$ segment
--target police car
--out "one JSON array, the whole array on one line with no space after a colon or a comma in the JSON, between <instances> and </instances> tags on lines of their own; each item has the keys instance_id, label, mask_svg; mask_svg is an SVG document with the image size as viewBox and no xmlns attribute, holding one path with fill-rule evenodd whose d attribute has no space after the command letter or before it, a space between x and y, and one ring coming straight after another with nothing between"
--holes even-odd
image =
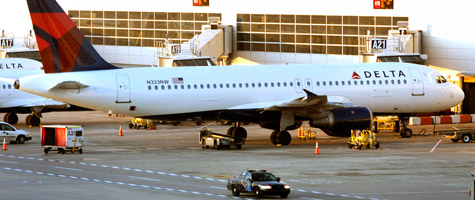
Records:
<instances>
[{"instance_id":1,"label":"police car","mask_svg":"<svg viewBox=\"0 0 475 200\"><path fill-rule=\"evenodd\" d=\"M258 198L262 197L265 195L280 195L281 198L287 198L290 192L290 186L283 182L281 182L280 178L275 176L274 174L270 173L265 170L247 170L249 171L239 173L236 177L228 180L227 185L227 189L231 191L233 196L238 196L242 193L252 193Z\"/></svg>"},{"instance_id":2,"label":"police car","mask_svg":"<svg viewBox=\"0 0 475 200\"><path fill-rule=\"evenodd\" d=\"M9 124L5 122L0 122L0 139L3 143L3 138L5 138L6 142L23 144L26 141L28 141L32 139L32 136L29 135L28 132L18 129Z\"/></svg>"}]
</instances>

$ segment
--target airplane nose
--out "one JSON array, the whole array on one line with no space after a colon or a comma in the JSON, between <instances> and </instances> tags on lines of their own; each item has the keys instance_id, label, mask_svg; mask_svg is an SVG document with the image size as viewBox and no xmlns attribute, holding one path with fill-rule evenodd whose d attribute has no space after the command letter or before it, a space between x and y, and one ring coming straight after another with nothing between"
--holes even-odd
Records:
<instances>
[{"instance_id":1,"label":"airplane nose","mask_svg":"<svg viewBox=\"0 0 475 200\"><path fill-rule=\"evenodd\" d=\"M454 98L458 103L459 101L459 103L463 101L465 97L465 95L462 89L456 86L457 90L453 93L456 93L454 94L455 98Z\"/></svg>"}]
</instances>

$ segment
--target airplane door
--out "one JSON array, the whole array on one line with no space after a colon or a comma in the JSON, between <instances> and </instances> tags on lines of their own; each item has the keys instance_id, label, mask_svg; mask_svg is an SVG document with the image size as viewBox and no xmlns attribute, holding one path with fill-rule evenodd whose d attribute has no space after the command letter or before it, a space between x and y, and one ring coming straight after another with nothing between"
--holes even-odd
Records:
<instances>
[{"instance_id":1,"label":"airplane door","mask_svg":"<svg viewBox=\"0 0 475 200\"><path fill-rule=\"evenodd\" d=\"M129 103L131 102L130 97L130 86L129 79L127 75L118 75L116 76L117 84L117 98L116 103Z\"/></svg>"},{"instance_id":2,"label":"airplane door","mask_svg":"<svg viewBox=\"0 0 475 200\"><path fill-rule=\"evenodd\" d=\"M294 82L296 83L294 83L295 85L295 89L297 93L301 93L302 91L302 80L298 78L296 78Z\"/></svg>"},{"instance_id":3,"label":"airplane door","mask_svg":"<svg viewBox=\"0 0 475 200\"><path fill-rule=\"evenodd\" d=\"M415 96L423 96L424 94L424 84L422 78L422 77L419 70L417 69L410 69L411 77L412 75L412 79L411 81L413 86L413 90L412 95Z\"/></svg>"},{"instance_id":4,"label":"airplane door","mask_svg":"<svg viewBox=\"0 0 475 200\"><path fill-rule=\"evenodd\" d=\"M305 78L304 85L303 87L309 91L312 91L313 90L312 83L311 79L309 78Z\"/></svg>"}]
</instances>

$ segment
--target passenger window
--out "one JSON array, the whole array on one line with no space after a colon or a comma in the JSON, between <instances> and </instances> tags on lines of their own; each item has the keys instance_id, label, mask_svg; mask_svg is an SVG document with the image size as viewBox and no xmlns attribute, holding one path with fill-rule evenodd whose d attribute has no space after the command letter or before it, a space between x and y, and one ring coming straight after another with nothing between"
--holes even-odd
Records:
<instances>
[{"instance_id":1,"label":"passenger window","mask_svg":"<svg viewBox=\"0 0 475 200\"><path fill-rule=\"evenodd\" d=\"M2 88L5 89L6 89L6 85L3 85Z\"/></svg>"},{"instance_id":2,"label":"passenger window","mask_svg":"<svg viewBox=\"0 0 475 200\"><path fill-rule=\"evenodd\" d=\"M226 88L230 88L230 85L228 84L226 84Z\"/></svg>"},{"instance_id":3,"label":"passenger window","mask_svg":"<svg viewBox=\"0 0 475 200\"><path fill-rule=\"evenodd\" d=\"M339 84L339 82L337 81L335 81L335 85L338 86Z\"/></svg>"},{"instance_id":4,"label":"passenger window","mask_svg":"<svg viewBox=\"0 0 475 200\"><path fill-rule=\"evenodd\" d=\"M11 89L11 85L8 85L8 89Z\"/></svg>"},{"instance_id":5,"label":"passenger window","mask_svg":"<svg viewBox=\"0 0 475 200\"><path fill-rule=\"evenodd\" d=\"M405 84L407 84L407 80L404 79L403 82Z\"/></svg>"},{"instance_id":6,"label":"passenger window","mask_svg":"<svg viewBox=\"0 0 475 200\"><path fill-rule=\"evenodd\" d=\"M297 81L297 87L300 87L300 83L301 82Z\"/></svg>"},{"instance_id":7,"label":"passenger window","mask_svg":"<svg viewBox=\"0 0 475 200\"><path fill-rule=\"evenodd\" d=\"M289 86L292 87L293 87L293 82L289 82Z\"/></svg>"},{"instance_id":8,"label":"passenger window","mask_svg":"<svg viewBox=\"0 0 475 200\"><path fill-rule=\"evenodd\" d=\"M322 83L323 86L326 86L326 82L324 80Z\"/></svg>"},{"instance_id":9,"label":"passenger window","mask_svg":"<svg viewBox=\"0 0 475 200\"><path fill-rule=\"evenodd\" d=\"M398 82L396 83L401 84L401 81L399 80L396 81Z\"/></svg>"},{"instance_id":10,"label":"passenger window","mask_svg":"<svg viewBox=\"0 0 475 200\"><path fill-rule=\"evenodd\" d=\"M320 84L318 80L316 83L317 86L320 86Z\"/></svg>"},{"instance_id":11,"label":"passenger window","mask_svg":"<svg viewBox=\"0 0 475 200\"><path fill-rule=\"evenodd\" d=\"M203 89L204 89L204 85L202 84L200 84L200 88Z\"/></svg>"},{"instance_id":12,"label":"passenger window","mask_svg":"<svg viewBox=\"0 0 475 200\"><path fill-rule=\"evenodd\" d=\"M348 85L351 85L351 81L348 81Z\"/></svg>"},{"instance_id":13,"label":"passenger window","mask_svg":"<svg viewBox=\"0 0 475 200\"><path fill-rule=\"evenodd\" d=\"M370 85L370 81L368 79L366 82L367 85Z\"/></svg>"},{"instance_id":14,"label":"passenger window","mask_svg":"<svg viewBox=\"0 0 475 200\"><path fill-rule=\"evenodd\" d=\"M253 89L255 87L255 83L253 83L251 85Z\"/></svg>"},{"instance_id":15,"label":"passenger window","mask_svg":"<svg viewBox=\"0 0 475 200\"><path fill-rule=\"evenodd\" d=\"M270 83L271 87L274 87L274 83L272 82Z\"/></svg>"},{"instance_id":16,"label":"passenger window","mask_svg":"<svg viewBox=\"0 0 475 200\"><path fill-rule=\"evenodd\" d=\"M220 84L220 88L223 88L223 84Z\"/></svg>"},{"instance_id":17,"label":"passenger window","mask_svg":"<svg viewBox=\"0 0 475 200\"><path fill-rule=\"evenodd\" d=\"M232 85L233 88L236 88L236 84L234 82Z\"/></svg>"},{"instance_id":18,"label":"passenger window","mask_svg":"<svg viewBox=\"0 0 475 200\"><path fill-rule=\"evenodd\" d=\"M358 81L355 80L354 83L354 85L357 85Z\"/></svg>"},{"instance_id":19,"label":"passenger window","mask_svg":"<svg viewBox=\"0 0 475 200\"><path fill-rule=\"evenodd\" d=\"M188 84L187 87L189 89L191 89L191 85Z\"/></svg>"},{"instance_id":20,"label":"passenger window","mask_svg":"<svg viewBox=\"0 0 475 200\"><path fill-rule=\"evenodd\" d=\"M258 87L260 88L261 87L261 83L258 83Z\"/></svg>"},{"instance_id":21,"label":"passenger window","mask_svg":"<svg viewBox=\"0 0 475 200\"><path fill-rule=\"evenodd\" d=\"M283 86L286 87L287 87L287 83L285 82L283 82Z\"/></svg>"},{"instance_id":22,"label":"passenger window","mask_svg":"<svg viewBox=\"0 0 475 200\"><path fill-rule=\"evenodd\" d=\"M310 86L311 85L310 81L307 81L307 86Z\"/></svg>"},{"instance_id":23,"label":"passenger window","mask_svg":"<svg viewBox=\"0 0 475 200\"><path fill-rule=\"evenodd\" d=\"M195 85L194 83L194 89L197 89L198 88L196 83Z\"/></svg>"},{"instance_id":24,"label":"passenger window","mask_svg":"<svg viewBox=\"0 0 475 200\"><path fill-rule=\"evenodd\" d=\"M332 86L332 81L329 81L329 86Z\"/></svg>"},{"instance_id":25,"label":"passenger window","mask_svg":"<svg viewBox=\"0 0 475 200\"><path fill-rule=\"evenodd\" d=\"M264 83L264 87L268 87L268 83L266 83L268 82Z\"/></svg>"},{"instance_id":26,"label":"passenger window","mask_svg":"<svg viewBox=\"0 0 475 200\"><path fill-rule=\"evenodd\" d=\"M393 80L391 80L391 84L393 84L394 86L395 82L394 80Z\"/></svg>"},{"instance_id":27,"label":"passenger window","mask_svg":"<svg viewBox=\"0 0 475 200\"><path fill-rule=\"evenodd\" d=\"M215 84L213 84L213 88L216 89L217 87L217 85Z\"/></svg>"},{"instance_id":28,"label":"passenger window","mask_svg":"<svg viewBox=\"0 0 475 200\"><path fill-rule=\"evenodd\" d=\"M379 84L382 85L382 80L379 80Z\"/></svg>"},{"instance_id":29,"label":"passenger window","mask_svg":"<svg viewBox=\"0 0 475 200\"><path fill-rule=\"evenodd\" d=\"M277 87L280 87L280 82L277 82Z\"/></svg>"},{"instance_id":30,"label":"passenger window","mask_svg":"<svg viewBox=\"0 0 475 200\"><path fill-rule=\"evenodd\" d=\"M239 88L242 88L242 83L239 83Z\"/></svg>"},{"instance_id":31,"label":"passenger window","mask_svg":"<svg viewBox=\"0 0 475 200\"><path fill-rule=\"evenodd\" d=\"M149 90L153 89L152 88L149 84L148 89Z\"/></svg>"},{"instance_id":32,"label":"passenger window","mask_svg":"<svg viewBox=\"0 0 475 200\"><path fill-rule=\"evenodd\" d=\"M376 85L376 80L373 80L373 85Z\"/></svg>"},{"instance_id":33,"label":"passenger window","mask_svg":"<svg viewBox=\"0 0 475 200\"><path fill-rule=\"evenodd\" d=\"M175 90L178 89L178 85L174 85L174 88Z\"/></svg>"},{"instance_id":34,"label":"passenger window","mask_svg":"<svg viewBox=\"0 0 475 200\"><path fill-rule=\"evenodd\" d=\"M168 85L168 89L171 90L171 85Z\"/></svg>"},{"instance_id":35,"label":"passenger window","mask_svg":"<svg viewBox=\"0 0 475 200\"><path fill-rule=\"evenodd\" d=\"M247 83L245 83L245 87L248 88L249 86L249 84Z\"/></svg>"},{"instance_id":36,"label":"passenger window","mask_svg":"<svg viewBox=\"0 0 475 200\"><path fill-rule=\"evenodd\" d=\"M360 82L361 85L364 85L364 81L362 79ZM368 80L368 82L369 82L369 81Z\"/></svg>"},{"instance_id":37,"label":"passenger window","mask_svg":"<svg viewBox=\"0 0 475 200\"><path fill-rule=\"evenodd\" d=\"M181 85L181 89L184 89L184 85Z\"/></svg>"}]
</instances>

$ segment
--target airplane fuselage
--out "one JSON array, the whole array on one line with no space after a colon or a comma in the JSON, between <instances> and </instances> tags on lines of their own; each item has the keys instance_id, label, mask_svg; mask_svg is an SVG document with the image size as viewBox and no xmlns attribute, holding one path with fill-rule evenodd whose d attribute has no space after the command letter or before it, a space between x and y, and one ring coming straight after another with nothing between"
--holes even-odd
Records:
<instances>
[{"instance_id":1,"label":"airplane fuselage","mask_svg":"<svg viewBox=\"0 0 475 200\"><path fill-rule=\"evenodd\" d=\"M260 108L265 105L286 100L290 100L305 96L304 88L318 95L327 95L329 102L354 104L368 108L374 113L420 113L435 112L449 108L458 104L464 98L458 87L448 82L442 83L436 83L436 76L441 76L439 72L433 69L419 65L400 63L376 63L370 64L323 65L269 65L213 67L151 68L130 68L84 72L49 74L38 80L39 76L28 77L20 80L22 90L47 97L97 110L130 116L155 118L182 113L196 113L229 109L250 108ZM77 89L54 89L46 90L63 81L76 81L89 87Z\"/></svg>"}]
</instances>

